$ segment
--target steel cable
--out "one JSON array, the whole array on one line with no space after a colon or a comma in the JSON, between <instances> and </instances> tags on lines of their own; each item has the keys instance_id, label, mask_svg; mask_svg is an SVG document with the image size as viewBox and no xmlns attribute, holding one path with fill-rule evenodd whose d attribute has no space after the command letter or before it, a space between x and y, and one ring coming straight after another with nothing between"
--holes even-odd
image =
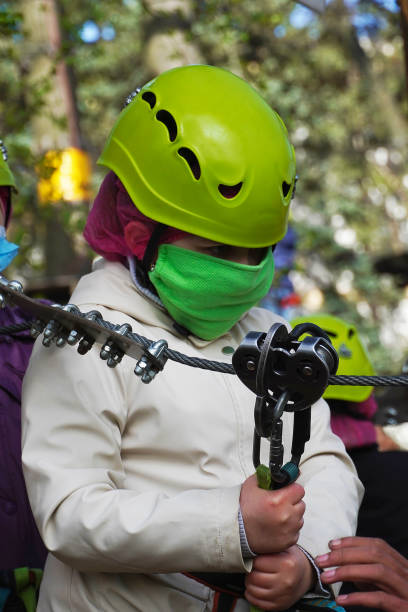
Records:
<instances>
[{"instance_id":1,"label":"steel cable","mask_svg":"<svg viewBox=\"0 0 408 612\"><path fill-rule=\"evenodd\" d=\"M383 376L335 375L331 375L328 381L329 385L372 386L378 387L393 386L408 386L408 376L400 375ZM229 363L189 356L177 351L167 348L164 353L169 359L183 365L226 374L236 374L233 366ZM0 335L18 333L30 329L32 324L28 322L0 327ZM145 337L133 332L127 332L126 336L146 350L153 342ZM97 319L98 324L107 329L115 332L119 326L111 323L101 318Z\"/></svg>"}]
</instances>

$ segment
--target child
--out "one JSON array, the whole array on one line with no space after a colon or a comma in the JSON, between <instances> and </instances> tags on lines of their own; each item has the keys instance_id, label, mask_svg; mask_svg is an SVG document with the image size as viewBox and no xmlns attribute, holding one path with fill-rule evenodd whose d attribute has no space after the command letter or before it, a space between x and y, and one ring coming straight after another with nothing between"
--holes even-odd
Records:
<instances>
[{"instance_id":1,"label":"child","mask_svg":"<svg viewBox=\"0 0 408 612\"><path fill-rule=\"evenodd\" d=\"M127 356L115 370L107 369L94 349L81 358L72 349L44 348L37 342L24 387L23 462L31 503L49 554L38 611L82 611L249 610L249 603L283 611L308 592L322 593L312 560L331 538L353 534L362 488L340 440L330 432L328 406L321 400L312 409L312 434L302 460L300 481L276 492L258 489L251 460L254 395L235 377L169 362L152 383L146 386L133 374L134 362ZM269 290L273 274L272 246L284 236L295 177L295 157L282 120L248 84L225 70L208 66L187 66L163 73L142 88L120 115L99 161L109 168L88 219L84 237L101 256L92 273L81 279L71 299L84 311L96 309L111 322L131 324L134 331L153 340L166 339L171 348L190 355L215 360L227 360L249 330L266 330L280 319L271 312L253 307ZM246 597L224 598L234 575L246 573ZM284 414L284 446L290 451L293 415ZM213 573L214 577L203 581L202 573Z\"/></svg>"},{"instance_id":2,"label":"child","mask_svg":"<svg viewBox=\"0 0 408 612\"><path fill-rule=\"evenodd\" d=\"M377 402L373 392L373 387L365 386L332 385L327 388L323 396L328 403L331 411L331 428L342 440L353 461L365 489L365 494L359 512L357 531L358 536L382 538L403 556L408 557L408 531L405 518L408 501L407 488L408 454L398 451L381 427L374 424L374 416L378 409ZM340 318L327 314L316 314L309 316L299 317L291 321L292 325L308 321L321 327L329 336L339 356L338 375L351 375L372 376L375 372L368 353L355 326ZM383 447L391 449L384 452Z\"/></svg>"},{"instance_id":3,"label":"child","mask_svg":"<svg viewBox=\"0 0 408 612\"><path fill-rule=\"evenodd\" d=\"M33 518L25 486L21 463L21 391L22 381L33 346L33 340L28 329L24 325L31 319L19 308L6 306L0 310L0 432L1 436L0 455L0 519L1 535L0 558L0 607L4 612L30 609L28 601L35 602L36 586L39 581L40 571L31 571L32 581L25 579L30 575L27 568L42 569L45 562L46 552ZM8 166L6 149L0 139L0 272L6 269L18 252L18 246L8 241L6 237L6 232L12 212L12 191L15 187L15 180ZM24 589L27 608L18 596Z\"/></svg>"}]
</instances>

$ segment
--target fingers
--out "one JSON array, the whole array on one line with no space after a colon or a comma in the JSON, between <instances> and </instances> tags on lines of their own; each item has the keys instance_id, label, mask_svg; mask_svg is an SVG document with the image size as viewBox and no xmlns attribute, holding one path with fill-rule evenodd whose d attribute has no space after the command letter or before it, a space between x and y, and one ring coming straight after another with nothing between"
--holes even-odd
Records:
<instances>
[{"instance_id":1,"label":"fingers","mask_svg":"<svg viewBox=\"0 0 408 612\"><path fill-rule=\"evenodd\" d=\"M316 557L316 562L324 571L321 575L322 583L331 584L336 582L347 581L362 585L372 586L375 590L368 592L360 592L339 596L338 603L343 603L348 606L361 605L394 612L395 610L408 612L408 561L384 541L377 538L347 537L329 542L330 553Z\"/></svg>"},{"instance_id":2,"label":"fingers","mask_svg":"<svg viewBox=\"0 0 408 612\"><path fill-rule=\"evenodd\" d=\"M379 559L385 555L388 555L393 558L399 563L403 562L408 566L408 561L403 557L392 547L383 540L379 538L359 537L355 536L353 537L349 537L333 540L329 542L329 546L332 551L347 548L362 548L369 549L369 554L377 559Z\"/></svg>"},{"instance_id":3,"label":"fingers","mask_svg":"<svg viewBox=\"0 0 408 612\"><path fill-rule=\"evenodd\" d=\"M255 606L261 610L269 610L267 611L278 610L282 608L276 606L278 605L275 603L277 602L269 601L268 596L268 592L260 592L255 595L250 591L246 590L245 593L245 598L251 605Z\"/></svg>"},{"instance_id":4,"label":"fingers","mask_svg":"<svg viewBox=\"0 0 408 612\"><path fill-rule=\"evenodd\" d=\"M295 505L302 500L305 494L305 490L299 483L293 483L289 485L278 490L280 492L284 495L287 501Z\"/></svg>"},{"instance_id":5,"label":"fingers","mask_svg":"<svg viewBox=\"0 0 408 612\"><path fill-rule=\"evenodd\" d=\"M267 562L259 562L262 558L262 556L254 560L254 567L256 561L258 570L254 568L250 574L246 576L245 582L246 586L245 597L250 603L262 609L269 610L273 609L271 606L275 603L276 606L276 596L277 580L279 583L279 572L273 572L270 555ZM268 568L269 571L260 571L262 567ZM275 556L280 557L279 553Z\"/></svg>"},{"instance_id":6,"label":"fingers","mask_svg":"<svg viewBox=\"0 0 408 612\"><path fill-rule=\"evenodd\" d=\"M408 601L408 583L405 576L381 563L346 565L324 571L321 575L322 582L326 584L331 584L336 582L345 581L370 585Z\"/></svg>"},{"instance_id":7,"label":"fingers","mask_svg":"<svg viewBox=\"0 0 408 612\"><path fill-rule=\"evenodd\" d=\"M352 564L374 564L379 563L392 570L401 573L408 572L408 561L384 541L377 538L372 538L350 537L330 542L329 546L332 550L327 554L318 556L316 559L317 564L322 568Z\"/></svg>"},{"instance_id":8,"label":"fingers","mask_svg":"<svg viewBox=\"0 0 408 612\"><path fill-rule=\"evenodd\" d=\"M396 571L398 569L399 565L396 559L392 556L386 553L380 554L375 551L370 547L363 547L359 548L348 548L335 550L325 555L321 555L315 559L320 568L325 568L337 566L343 566L353 564L373 564L378 563L386 565Z\"/></svg>"},{"instance_id":9,"label":"fingers","mask_svg":"<svg viewBox=\"0 0 408 612\"><path fill-rule=\"evenodd\" d=\"M287 562L287 556L286 552L278 552L278 553L258 555L253 561L252 572L246 577L248 578L251 576L266 573L267 575L277 573L282 571L282 564Z\"/></svg>"},{"instance_id":10,"label":"fingers","mask_svg":"<svg viewBox=\"0 0 408 612\"><path fill-rule=\"evenodd\" d=\"M278 573L274 574L255 572L251 577L246 579L246 583L245 598L254 605L262 609L269 610L279 610L286 609L292 602L290 599L290 590L285 587L282 583L281 577Z\"/></svg>"},{"instance_id":11,"label":"fingers","mask_svg":"<svg viewBox=\"0 0 408 612\"><path fill-rule=\"evenodd\" d=\"M370 608L379 609L388 612L408 612L408 601L399 598L393 595L385 593L381 591L373 591L369 592L358 592L345 595L341 595L336 598L336 603L342 606L353 606L357 605Z\"/></svg>"},{"instance_id":12,"label":"fingers","mask_svg":"<svg viewBox=\"0 0 408 612\"><path fill-rule=\"evenodd\" d=\"M270 610L285 610L302 597L304 593L308 591L315 579L310 563L301 550L294 546L284 552L267 555L261 555L254 560L253 569L246 577L245 581L246 587L246 599L259 607Z\"/></svg>"},{"instance_id":13,"label":"fingers","mask_svg":"<svg viewBox=\"0 0 408 612\"><path fill-rule=\"evenodd\" d=\"M303 498L305 491L301 485L294 483L284 488L278 490L268 491L258 488L255 477L251 476L243 484L241 488L240 503L241 512L249 545L255 553L271 553L285 550L296 543L299 537L299 533L304 523L303 517L305 510L305 505Z\"/></svg>"},{"instance_id":14,"label":"fingers","mask_svg":"<svg viewBox=\"0 0 408 612\"><path fill-rule=\"evenodd\" d=\"M358 564L354 565L348 565L326 570L321 575L321 579L324 584L331 584L337 582L344 581L372 583L378 586L382 578L383 566L380 564Z\"/></svg>"}]
</instances>

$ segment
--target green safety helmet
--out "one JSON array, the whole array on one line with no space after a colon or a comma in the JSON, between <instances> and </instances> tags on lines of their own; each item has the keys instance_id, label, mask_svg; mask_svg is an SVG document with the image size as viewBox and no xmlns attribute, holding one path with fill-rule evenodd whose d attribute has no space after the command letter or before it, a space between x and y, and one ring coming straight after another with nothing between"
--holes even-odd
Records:
<instances>
[{"instance_id":1,"label":"green safety helmet","mask_svg":"<svg viewBox=\"0 0 408 612\"><path fill-rule=\"evenodd\" d=\"M14 177L7 163L8 156L7 155L7 150L2 140L0 140L0 186L7 186L12 187L16 190L16 185Z\"/></svg>"},{"instance_id":2,"label":"green safety helmet","mask_svg":"<svg viewBox=\"0 0 408 612\"><path fill-rule=\"evenodd\" d=\"M8 156L7 154L7 150L2 140L0 140L0 186L4 187L8 187L17 191L14 177L7 163ZM5 218L4 223L7 228L9 222L11 213L11 192L9 192L6 204Z\"/></svg>"},{"instance_id":3,"label":"green safety helmet","mask_svg":"<svg viewBox=\"0 0 408 612\"><path fill-rule=\"evenodd\" d=\"M159 222L218 242L245 247L263 247L276 243L285 235L290 203L295 183L295 155L284 124L279 116L248 83L224 69L205 65L191 65L166 71L146 84L131 100L119 116L98 162L114 171L124 185L134 203L143 214Z\"/></svg>"},{"instance_id":4,"label":"green safety helmet","mask_svg":"<svg viewBox=\"0 0 408 612\"><path fill-rule=\"evenodd\" d=\"M298 324L308 322L316 324L328 334L332 343L338 354L339 358L339 364L336 375L355 375L370 376L375 374L373 366L354 326L337 317L326 314L318 314L294 318L290 323L293 327ZM373 389L373 386L351 386L329 385L323 395L325 399L335 399L356 402L363 402L369 397Z\"/></svg>"}]
</instances>

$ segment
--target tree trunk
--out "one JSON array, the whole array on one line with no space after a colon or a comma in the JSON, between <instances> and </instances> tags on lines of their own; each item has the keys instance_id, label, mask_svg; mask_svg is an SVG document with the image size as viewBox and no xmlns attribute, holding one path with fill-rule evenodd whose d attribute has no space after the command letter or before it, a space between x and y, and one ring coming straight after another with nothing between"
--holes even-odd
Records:
<instances>
[{"instance_id":1,"label":"tree trunk","mask_svg":"<svg viewBox=\"0 0 408 612\"><path fill-rule=\"evenodd\" d=\"M399 0L400 7L401 13L401 31L403 40L404 50L405 64L406 82L407 94L408 92L408 0Z\"/></svg>"},{"instance_id":2,"label":"tree trunk","mask_svg":"<svg viewBox=\"0 0 408 612\"><path fill-rule=\"evenodd\" d=\"M150 76L154 76L166 70L179 66L204 63L202 55L199 49L189 37L191 24L194 17L193 4L192 0L145 0L143 4L146 11L151 18L147 25L146 32L145 55L145 64Z\"/></svg>"},{"instance_id":3,"label":"tree trunk","mask_svg":"<svg viewBox=\"0 0 408 612\"><path fill-rule=\"evenodd\" d=\"M49 150L61 150L71 146L81 148L81 140L73 86L66 64L60 56L62 39L57 0L23 0L22 5L25 27L27 31L30 82L37 84L32 88L38 91L38 84L42 84L45 91L40 111L33 116L31 123L33 135L33 151L39 159ZM50 203L45 226L45 258L46 262L45 271L47 277L55 277L62 274L74 274L79 266L71 238L65 230L61 221L64 206L71 204Z\"/></svg>"}]
</instances>

